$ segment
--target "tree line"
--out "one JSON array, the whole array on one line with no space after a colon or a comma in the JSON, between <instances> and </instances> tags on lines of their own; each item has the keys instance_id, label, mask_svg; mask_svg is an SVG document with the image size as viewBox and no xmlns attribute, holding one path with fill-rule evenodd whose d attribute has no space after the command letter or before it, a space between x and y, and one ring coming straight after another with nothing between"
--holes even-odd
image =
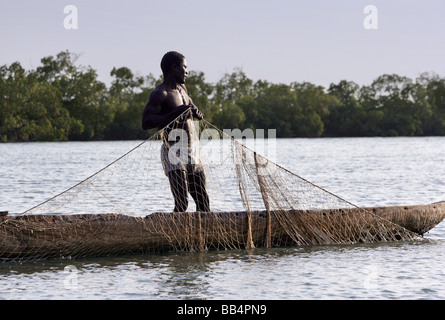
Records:
<instances>
[{"instance_id":1,"label":"tree line","mask_svg":"<svg viewBox=\"0 0 445 320\"><path fill-rule=\"evenodd\" d=\"M240 69L226 74L217 83L207 83L203 72L191 71L186 84L189 94L202 112L206 120L223 129L276 129L277 137L352 137L375 136L445 136L445 79L433 74L424 73L414 80L394 74L381 75L368 86L360 86L354 82L345 80L331 84L328 88L307 82L285 84L268 82L263 80L253 81ZM110 140L146 139L155 132L141 130L141 115L151 92L163 79L152 75L137 76L127 67L113 68L111 72L112 80L110 87L98 80L98 74L93 68L76 65L77 55L65 50L58 54L41 59L41 65L34 70L26 70L17 62L0 67L0 141L6 142L25 141Z\"/></svg>"}]
</instances>

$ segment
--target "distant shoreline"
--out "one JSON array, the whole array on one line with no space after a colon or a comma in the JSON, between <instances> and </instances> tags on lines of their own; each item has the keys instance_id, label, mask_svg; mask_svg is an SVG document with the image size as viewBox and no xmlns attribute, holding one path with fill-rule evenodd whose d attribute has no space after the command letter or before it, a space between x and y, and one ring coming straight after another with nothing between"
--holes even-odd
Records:
<instances>
[{"instance_id":1,"label":"distant shoreline","mask_svg":"<svg viewBox=\"0 0 445 320\"><path fill-rule=\"evenodd\" d=\"M445 136L445 78L434 74L424 73L414 80L394 74L381 75L368 86L361 86L351 81L343 80L336 84L332 83L328 88L307 82L286 84L250 80L243 71L235 69L232 73L227 73L216 83L206 83L204 73L191 71L186 83L189 94L203 114L205 119L219 128L262 129L276 129L276 138L352 137ZM150 74L146 76L137 76L127 67L115 68L109 73L114 79L109 86L98 80L97 72L93 68L75 65L76 55L66 50L56 55L42 58L41 65L33 70L26 70L17 62L7 65L0 66L0 142L62 141L145 140L156 131L144 131L141 127L141 115L150 94L154 87L162 81L161 77L157 78Z\"/></svg>"}]
</instances>

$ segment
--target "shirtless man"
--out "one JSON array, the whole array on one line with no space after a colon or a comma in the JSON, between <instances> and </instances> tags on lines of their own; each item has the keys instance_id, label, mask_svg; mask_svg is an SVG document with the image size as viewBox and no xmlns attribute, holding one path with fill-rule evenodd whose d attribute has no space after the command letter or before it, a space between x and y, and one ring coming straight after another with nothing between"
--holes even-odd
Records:
<instances>
[{"instance_id":1,"label":"shirtless man","mask_svg":"<svg viewBox=\"0 0 445 320\"><path fill-rule=\"evenodd\" d=\"M205 212L210 211L209 200L205 185L206 181L204 169L195 151L196 140L193 136L195 129L191 117L200 120L204 118L187 93L185 82L188 74L186 61L183 55L174 51L165 54L161 61L161 67L164 78L163 82L154 89L144 110L142 118L142 126L143 130L154 128L164 129L162 136L161 158L165 173L169 178L170 186L175 202L174 212L185 212L188 207L188 191L196 203L196 211ZM182 114L179 120L171 122Z\"/></svg>"}]
</instances>

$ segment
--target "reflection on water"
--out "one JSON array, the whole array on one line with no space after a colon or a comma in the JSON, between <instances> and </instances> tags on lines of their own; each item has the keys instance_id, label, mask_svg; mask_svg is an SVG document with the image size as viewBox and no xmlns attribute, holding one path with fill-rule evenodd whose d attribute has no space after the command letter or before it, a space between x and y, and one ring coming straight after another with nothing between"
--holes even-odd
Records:
<instances>
[{"instance_id":1,"label":"reflection on water","mask_svg":"<svg viewBox=\"0 0 445 320\"><path fill-rule=\"evenodd\" d=\"M214 299L424 299L445 298L443 263L445 252L445 240L425 240L417 242L345 246L316 246L245 250L215 251L200 253L180 253L157 255L106 257L65 261L28 262L18 265L9 263L0 265L0 296L9 299ZM67 265L75 272L66 272Z\"/></svg>"}]
</instances>

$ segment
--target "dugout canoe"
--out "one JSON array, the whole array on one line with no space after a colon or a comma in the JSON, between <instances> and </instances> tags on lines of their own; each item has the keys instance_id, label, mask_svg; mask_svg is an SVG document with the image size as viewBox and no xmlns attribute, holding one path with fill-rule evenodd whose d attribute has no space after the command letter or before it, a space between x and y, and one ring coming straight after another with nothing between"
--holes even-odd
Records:
<instances>
[{"instance_id":1,"label":"dugout canoe","mask_svg":"<svg viewBox=\"0 0 445 320\"><path fill-rule=\"evenodd\" d=\"M174 213L154 213L145 217L135 217L119 214L30 215L10 216L4 213L0 217L0 261L13 261L115 255L152 253L183 250L190 251L243 248L252 244L256 247L272 246L298 245L280 221L278 213L272 211L270 215L264 211L254 212L250 215L245 212L218 212L202 213L196 212ZM426 205L380 207L330 210L294 210L286 212L293 220L304 225L310 235L301 244L321 244L365 242L388 241L380 238L350 238L354 232L361 232L370 226L386 221L391 221L394 226L402 226L420 237L440 223L445 217L445 202ZM355 223L357 215L363 216L363 209L368 213L368 226L362 221ZM327 237L325 232L328 228L335 229L339 238ZM265 238L269 227L269 242ZM346 228L348 232L341 233L341 228ZM383 218L376 220L375 216Z\"/></svg>"}]
</instances>

